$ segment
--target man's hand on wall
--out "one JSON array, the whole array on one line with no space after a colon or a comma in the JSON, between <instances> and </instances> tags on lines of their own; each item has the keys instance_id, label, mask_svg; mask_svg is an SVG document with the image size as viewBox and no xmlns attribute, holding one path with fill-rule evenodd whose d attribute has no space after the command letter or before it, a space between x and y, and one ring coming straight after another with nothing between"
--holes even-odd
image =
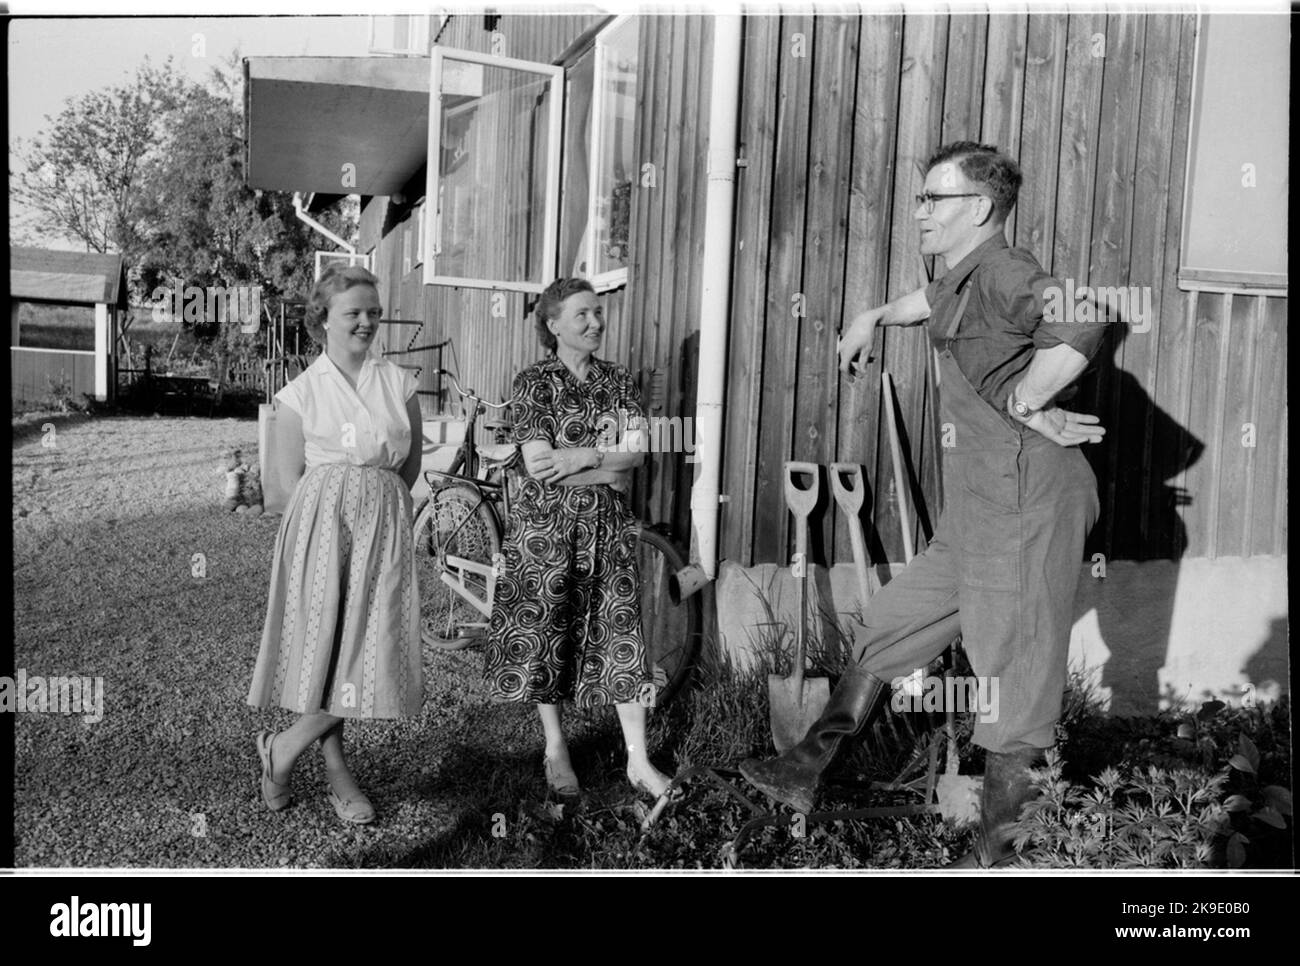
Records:
<instances>
[{"instance_id":1,"label":"man's hand on wall","mask_svg":"<svg viewBox=\"0 0 1300 966\"><path fill-rule=\"evenodd\" d=\"M877 307L856 317L842 335L837 346L841 372L851 378L856 375L858 370L864 369L870 357L870 352L874 345L876 327L885 311L885 307Z\"/></svg>"}]
</instances>

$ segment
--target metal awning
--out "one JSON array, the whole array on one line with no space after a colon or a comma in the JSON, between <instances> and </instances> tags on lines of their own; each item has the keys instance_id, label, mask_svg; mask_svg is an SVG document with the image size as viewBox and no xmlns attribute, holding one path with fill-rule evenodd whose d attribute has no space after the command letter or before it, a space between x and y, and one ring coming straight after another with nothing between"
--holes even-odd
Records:
<instances>
[{"instance_id":1,"label":"metal awning","mask_svg":"<svg viewBox=\"0 0 1300 966\"><path fill-rule=\"evenodd\" d=\"M253 188L333 194L390 195L399 192L425 161L428 128L429 60L421 57L255 57L244 59L246 137L246 183ZM345 180L346 173L354 175L354 185Z\"/></svg>"}]
</instances>

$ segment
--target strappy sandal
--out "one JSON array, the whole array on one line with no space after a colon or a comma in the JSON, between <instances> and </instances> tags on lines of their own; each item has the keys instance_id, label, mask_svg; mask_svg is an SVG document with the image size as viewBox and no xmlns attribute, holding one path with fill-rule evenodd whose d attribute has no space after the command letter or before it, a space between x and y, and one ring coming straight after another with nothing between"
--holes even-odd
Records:
<instances>
[{"instance_id":1,"label":"strappy sandal","mask_svg":"<svg viewBox=\"0 0 1300 966\"><path fill-rule=\"evenodd\" d=\"M576 775L570 764L562 764L549 758L544 758L544 771L548 785L558 796L570 798L580 796L581 788Z\"/></svg>"},{"instance_id":2,"label":"strappy sandal","mask_svg":"<svg viewBox=\"0 0 1300 966\"><path fill-rule=\"evenodd\" d=\"M265 729L257 735L256 744L259 757L262 766L260 790L263 801L271 811L276 812L283 810L292 802L292 793L289 785L275 782L272 777L272 766L271 749L276 733Z\"/></svg>"}]
</instances>

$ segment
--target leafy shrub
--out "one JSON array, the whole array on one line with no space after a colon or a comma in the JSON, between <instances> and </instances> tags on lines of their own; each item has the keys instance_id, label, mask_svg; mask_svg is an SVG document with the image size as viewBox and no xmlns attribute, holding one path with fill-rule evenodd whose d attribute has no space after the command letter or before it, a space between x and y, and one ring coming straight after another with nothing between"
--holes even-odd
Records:
<instances>
[{"instance_id":1,"label":"leafy shrub","mask_svg":"<svg viewBox=\"0 0 1300 966\"><path fill-rule=\"evenodd\" d=\"M1292 863L1291 794L1283 785L1266 783L1265 774L1284 782L1289 765L1289 742L1279 736L1279 723L1288 720L1288 701L1267 707L1229 709L1218 701L1206 703L1194 717L1171 712L1144 719L1075 720L1076 727L1086 724L1091 739L1098 739L1105 728L1112 732L1110 763L1085 785L1067 777L1066 756L1053 752L1034 780L1042 796L1025 807L1015 841L1023 862L1031 866L1093 868L1281 868ZM1091 760L1093 741L1075 744L1083 760ZM1269 750L1262 752L1250 734L1268 741Z\"/></svg>"}]
</instances>

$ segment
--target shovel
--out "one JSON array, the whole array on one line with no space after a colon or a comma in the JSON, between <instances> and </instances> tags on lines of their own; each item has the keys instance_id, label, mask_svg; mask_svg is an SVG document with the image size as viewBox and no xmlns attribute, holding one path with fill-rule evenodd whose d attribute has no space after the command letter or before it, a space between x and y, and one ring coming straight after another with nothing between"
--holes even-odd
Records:
<instances>
[{"instance_id":1,"label":"shovel","mask_svg":"<svg viewBox=\"0 0 1300 966\"><path fill-rule=\"evenodd\" d=\"M824 678L804 678L805 648L808 517L818 502L819 492L819 467L815 464L799 462L785 463L784 489L788 507L795 517L796 529L796 552L791 564L791 571L796 580L798 606L795 630L795 644L792 669L789 678L769 674L769 695L772 732L774 745L778 752L784 752L803 739L812 723L819 718L829 699L828 679ZM795 481L801 475L811 481L807 488L800 488Z\"/></svg>"},{"instance_id":2,"label":"shovel","mask_svg":"<svg viewBox=\"0 0 1300 966\"><path fill-rule=\"evenodd\" d=\"M857 464L833 463L829 467L834 498L847 519L859 589L860 606L864 612L870 596L881 587L880 582L867 553L863 528L859 514L864 503L865 489L861 466Z\"/></svg>"}]
</instances>

